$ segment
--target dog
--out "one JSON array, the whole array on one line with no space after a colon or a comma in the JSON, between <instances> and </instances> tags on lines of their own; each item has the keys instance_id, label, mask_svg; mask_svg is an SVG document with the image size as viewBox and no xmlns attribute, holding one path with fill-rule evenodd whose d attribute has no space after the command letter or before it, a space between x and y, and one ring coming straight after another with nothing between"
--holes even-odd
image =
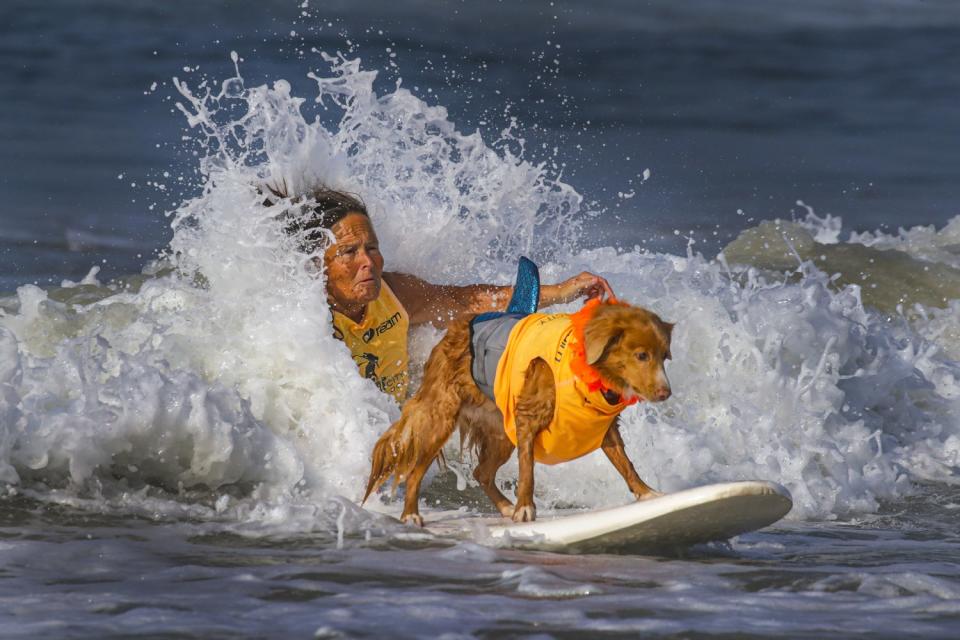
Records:
<instances>
[{"instance_id":1,"label":"dog","mask_svg":"<svg viewBox=\"0 0 960 640\"><path fill-rule=\"evenodd\" d=\"M424 525L418 509L419 487L427 470L459 424L462 443L474 449L478 461L473 476L501 514L518 522L535 521L534 486L534 462L554 464L575 458L601 448L638 501L661 495L641 480L625 451L618 424L620 412L635 401L661 402L670 397L671 389L663 365L669 359L673 325L648 310L615 301L601 302L595 298L574 314L533 314L521 317L493 313L495 323L487 326L485 318L470 315L454 321L428 357L420 390L404 405L401 416L379 439L372 453L371 468L363 502L390 477L407 483L401 522ZM495 485L497 470L508 461L516 447L520 461L515 506ZM476 346L477 334L490 333L510 334L501 352ZM476 371L484 359L495 363L495 376Z\"/></svg>"}]
</instances>

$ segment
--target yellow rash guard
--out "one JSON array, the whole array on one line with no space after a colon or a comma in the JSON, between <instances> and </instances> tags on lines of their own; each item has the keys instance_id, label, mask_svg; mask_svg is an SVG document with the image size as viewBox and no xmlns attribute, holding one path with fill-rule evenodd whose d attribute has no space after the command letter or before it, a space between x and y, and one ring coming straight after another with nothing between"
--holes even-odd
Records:
<instances>
[{"instance_id":1,"label":"yellow rash guard","mask_svg":"<svg viewBox=\"0 0 960 640\"><path fill-rule=\"evenodd\" d=\"M339 312L333 311L334 336L345 342L363 377L373 380L381 391L391 394L402 404L406 396L408 383L408 357L407 340L409 324L409 316L387 284L382 281L380 293L377 299L368 304L363 322L358 324Z\"/></svg>"},{"instance_id":2,"label":"yellow rash guard","mask_svg":"<svg viewBox=\"0 0 960 640\"><path fill-rule=\"evenodd\" d=\"M518 397L523 386L525 372L533 360L540 357L551 367L556 387L555 411L551 423L536 436L534 453L536 461L547 464L556 464L583 456L599 448L614 418L628 405L624 402L614 405L609 404L600 391L589 391L586 384L574 375L570 366L573 356L570 346L573 339L573 327L569 314L532 314L519 321L511 331L506 349L498 364L494 385L495 400L504 417L504 428L509 439L516 445L516 410Z\"/></svg>"}]
</instances>

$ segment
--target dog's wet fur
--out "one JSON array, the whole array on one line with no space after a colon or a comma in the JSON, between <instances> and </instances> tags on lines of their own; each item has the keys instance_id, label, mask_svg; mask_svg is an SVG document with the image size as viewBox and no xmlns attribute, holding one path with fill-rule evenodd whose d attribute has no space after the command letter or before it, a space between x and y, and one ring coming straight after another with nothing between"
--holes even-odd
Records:
<instances>
[{"instance_id":1,"label":"dog's wet fur","mask_svg":"<svg viewBox=\"0 0 960 640\"><path fill-rule=\"evenodd\" d=\"M474 316L466 316L450 324L447 334L433 349L425 367L424 378L418 392L404 405L401 417L377 441L372 456L372 464L364 501L391 476L407 484L401 521L423 526L418 506L420 484L425 473L459 424L463 444L475 450L478 462L472 474L502 515L517 522L534 521L536 513L534 502L534 445L537 434L552 422L556 398L554 378L548 363L536 358L527 369L516 409L517 446L513 445L505 433L501 411L479 389L471 376L470 322ZM645 401L658 402L668 398L672 392L664 370L664 361L670 358L671 325L648 310L623 304L599 304L584 329L586 359L601 375L613 392L626 399L636 396ZM638 501L660 495L641 480L625 452L616 417L612 422L600 446ZM495 481L497 471L510 457L515 447L519 453L519 478L515 505L498 490ZM619 397L607 398L616 403Z\"/></svg>"}]
</instances>

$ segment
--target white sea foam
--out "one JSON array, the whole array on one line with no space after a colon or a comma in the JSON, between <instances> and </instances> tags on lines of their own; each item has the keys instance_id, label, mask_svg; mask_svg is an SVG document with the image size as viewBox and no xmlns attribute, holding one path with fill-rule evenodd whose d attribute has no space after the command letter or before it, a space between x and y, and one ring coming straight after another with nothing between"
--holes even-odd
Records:
<instances>
[{"instance_id":1,"label":"white sea foam","mask_svg":"<svg viewBox=\"0 0 960 640\"><path fill-rule=\"evenodd\" d=\"M545 280L554 281L586 269L605 274L623 299L650 307L677 323L670 373L675 397L663 405L640 405L625 412L622 431L640 474L660 489L671 490L714 481L762 478L784 483L796 499L795 517L827 518L877 509L878 500L903 494L915 478L949 479L960 460L960 366L956 362L956 314L933 312L914 324L887 320L862 305L859 286L835 287L828 275L807 265L792 281L765 281L751 270L732 278L723 263L687 256L577 249L581 199L574 189L522 159L522 143L510 129L492 143L458 132L442 106L429 106L404 88L375 93L375 74L361 69L358 61L327 58L331 71L313 73L325 118L307 121L305 100L291 96L288 82L247 88L239 74L223 83L177 81L184 112L203 148L199 168L204 190L173 213L174 236L164 265L141 286L80 305L67 294L96 285L95 275L57 298L34 286L22 286L0 321L0 480L10 484L60 487L60 495L99 495L126 489L125 501L149 500L141 487L159 485L186 502L205 489L212 493L206 515L295 530L321 524L333 532L355 531L363 515L342 506L360 495L373 442L399 413L395 404L359 375L343 344L332 338L322 274L313 273L275 219L291 202L264 203L263 185L285 182L295 193L319 181L362 194L369 206L390 267L440 282L509 281L520 252L539 259ZM629 499L624 485L600 453L570 464L537 470L540 504L609 505ZM413 354L420 364L439 333L427 328L416 333ZM149 509L162 511L153 493Z\"/></svg>"},{"instance_id":2,"label":"white sea foam","mask_svg":"<svg viewBox=\"0 0 960 640\"><path fill-rule=\"evenodd\" d=\"M896 249L932 263L943 263L960 269L960 216L955 216L941 230L932 225L907 228L900 228L895 235L878 232L851 233L850 242L881 249Z\"/></svg>"}]
</instances>

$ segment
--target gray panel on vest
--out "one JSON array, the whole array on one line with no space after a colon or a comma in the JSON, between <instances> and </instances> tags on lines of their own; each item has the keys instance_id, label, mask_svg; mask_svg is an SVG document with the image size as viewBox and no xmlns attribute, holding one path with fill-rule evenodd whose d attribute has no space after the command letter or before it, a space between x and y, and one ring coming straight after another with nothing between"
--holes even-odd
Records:
<instances>
[{"instance_id":1,"label":"gray panel on vest","mask_svg":"<svg viewBox=\"0 0 960 640\"><path fill-rule=\"evenodd\" d=\"M475 382L484 394L492 400L495 400L493 388L498 364L507 344L510 333L517 322L524 318L526 314L506 314L497 317L472 323L472 347L473 359L471 371Z\"/></svg>"}]
</instances>

